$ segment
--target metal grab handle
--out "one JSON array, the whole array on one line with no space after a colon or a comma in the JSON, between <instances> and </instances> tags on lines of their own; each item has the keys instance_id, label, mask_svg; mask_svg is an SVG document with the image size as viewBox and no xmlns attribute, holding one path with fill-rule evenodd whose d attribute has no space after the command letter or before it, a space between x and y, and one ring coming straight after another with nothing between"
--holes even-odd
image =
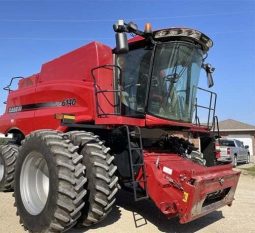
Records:
<instances>
[{"instance_id":1,"label":"metal grab handle","mask_svg":"<svg viewBox=\"0 0 255 233\"><path fill-rule=\"evenodd\" d=\"M121 111L121 104L122 92L121 87L122 89L122 82L121 84L122 78L122 70L120 66L112 64L105 64L91 69L91 75L93 79L94 83L95 94L96 100L96 110L97 116L103 116L112 115L116 115L116 113L107 113L103 112L98 100L98 94L103 94L103 95L108 103L112 105L114 107L119 107L119 109L118 111L120 115ZM119 71L119 75L116 81L116 76L114 82L117 81L117 89L109 90L102 90L100 86L97 85L97 78L95 72L96 70L104 68L105 69L113 70L116 69ZM117 104L111 104L105 94L106 92L119 93L120 98ZM99 110L102 112L101 114L99 111Z\"/></svg>"},{"instance_id":2,"label":"metal grab handle","mask_svg":"<svg viewBox=\"0 0 255 233\"><path fill-rule=\"evenodd\" d=\"M12 91L10 88L12 84L15 79L24 79L24 77L13 77L10 82L9 85L8 85L2 89L9 92Z\"/></svg>"}]
</instances>

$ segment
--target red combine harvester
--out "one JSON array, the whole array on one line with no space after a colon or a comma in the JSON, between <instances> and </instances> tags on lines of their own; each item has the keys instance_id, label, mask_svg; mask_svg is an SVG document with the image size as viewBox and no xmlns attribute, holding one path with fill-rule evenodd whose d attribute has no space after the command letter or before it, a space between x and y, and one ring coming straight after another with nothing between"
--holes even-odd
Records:
<instances>
[{"instance_id":1,"label":"red combine harvester","mask_svg":"<svg viewBox=\"0 0 255 233\"><path fill-rule=\"evenodd\" d=\"M26 78L15 77L6 88L9 92L5 113L0 117L0 133L13 134L13 139L9 144L0 147L0 190L5 191L14 189L15 204L22 226L32 232L62 232L77 224L87 226L98 223L108 215L114 205L116 193L120 187L133 191L135 201L150 198L167 218L178 216L181 223L186 223L209 213L223 206L232 204L240 173L232 170L231 165L217 166L215 160L215 139L218 135L217 130L217 117L215 116L216 94L212 92L198 87L199 74L202 67L206 71L209 87L213 86L212 74L214 69L204 62L208 51L212 46L212 41L204 34L196 30L184 28L174 28L152 31L150 24L146 24L145 31L140 31L134 23L127 23L120 20L113 26L116 33L116 48L114 49L98 42L91 43L42 65L41 72ZM198 90L208 93L210 102L207 106L199 105L196 98ZM206 125L199 123L198 108L208 109L208 121ZM11 90L12 81L19 78L18 90ZM190 140L197 138L201 141L199 151ZM133 39L127 40L127 33L134 35Z\"/></svg>"}]
</instances>

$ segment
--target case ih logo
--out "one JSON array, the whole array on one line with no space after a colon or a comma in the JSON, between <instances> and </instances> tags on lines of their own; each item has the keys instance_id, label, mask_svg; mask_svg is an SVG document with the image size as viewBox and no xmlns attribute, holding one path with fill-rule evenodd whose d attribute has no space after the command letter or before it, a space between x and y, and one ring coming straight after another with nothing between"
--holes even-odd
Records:
<instances>
[{"instance_id":1,"label":"case ih logo","mask_svg":"<svg viewBox=\"0 0 255 233\"><path fill-rule=\"evenodd\" d=\"M22 110L22 106L16 106L14 107L10 107L8 112L10 113L21 112Z\"/></svg>"},{"instance_id":2,"label":"case ih logo","mask_svg":"<svg viewBox=\"0 0 255 233\"><path fill-rule=\"evenodd\" d=\"M47 102L43 103L31 104L20 106L18 106L10 107L8 110L9 113L14 113L24 111L28 111L45 108L56 107L65 107L72 106L76 105L76 99L72 98L68 98L70 99L65 99L61 102L62 101L52 102Z\"/></svg>"}]
</instances>

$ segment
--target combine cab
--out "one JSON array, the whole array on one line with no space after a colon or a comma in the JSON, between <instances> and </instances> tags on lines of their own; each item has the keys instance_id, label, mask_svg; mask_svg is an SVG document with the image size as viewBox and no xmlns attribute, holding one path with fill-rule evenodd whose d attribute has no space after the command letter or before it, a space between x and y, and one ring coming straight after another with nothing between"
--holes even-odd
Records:
<instances>
[{"instance_id":1,"label":"combine cab","mask_svg":"<svg viewBox=\"0 0 255 233\"><path fill-rule=\"evenodd\" d=\"M0 119L0 132L6 134L14 134L10 144L0 147L0 190L5 191L14 189L15 203L22 225L31 232L62 232L76 225L89 226L100 222L111 212L117 191L121 187L134 193L134 201L150 198L167 218L178 216L181 223L186 223L209 213L223 206L232 204L240 173L232 170L232 165L216 166L215 138L219 137L217 130L217 117L215 116L216 94L208 90L197 87L201 68L206 71L209 87L213 86L212 74L214 70L205 60L207 53L212 46L212 41L204 34L196 30L184 28L173 28L153 31L148 23L144 31L140 31L134 23L126 23L120 19L113 27L116 34L116 48L112 49L98 42L93 42L43 65L39 73L27 78L17 77L20 81L17 90L11 90L11 84L4 89L9 91L5 112ZM197 91L202 91L208 94L209 100L208 106L198 105ZM207 124L200 124L199 111L202 107L208 112ZM136 34L132 39L127 40L127 33ZM191 142L200 141L199 148Z\"/></svg>"}]
</instances>

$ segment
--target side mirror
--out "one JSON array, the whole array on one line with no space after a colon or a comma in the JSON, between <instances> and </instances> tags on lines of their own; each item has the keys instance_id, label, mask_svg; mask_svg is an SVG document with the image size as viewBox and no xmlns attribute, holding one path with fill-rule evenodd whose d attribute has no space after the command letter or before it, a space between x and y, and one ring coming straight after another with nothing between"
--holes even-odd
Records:
<instances>
[{"instance_id":1,"label":"side mirror","mask_svg":"<svg viewBox=\"0 0 255 233\"><path fill-rule=\"evenodd\" d=\"M125 32L117 32L115 36L116 40L116 52L117 54L126 53L129 51L127 36Z\"/></svg>"},{"instance_id":2,"label":"side mirror","mask_svg":"<svg viewBox=\"0 0 255 233\"><path fill-rule=\"evenodd\" d=\"M126 32L128 32L127 27L124 21L125 20L118 20L113 26L114 31L116 32L115 36L116 40L116 52L117 54L126 53L129 51L127 36ZM134 27L135 27L135 24L132 23L131 26Z\"/></svg>"},{"instance_id":3,"label":"side mirror","mask_svg":"<svg viewBox=\"0 0 255 233\"><path fill-rule=\"evenodd\" d=\"M247 145L245 145L245 149L248 149L250 147Z\"/></svg>"},{"instance_id":4,"label":"side mirror","mask_svg":"<svg viewBox=\"0 0 255 233\"><path fill-rule=\"evenodd\" d=\"M202 68L206 71L207 79L208 86L210 89L213 85L214 87L214 83L212 74L215 70L216 69L209 64L202 64Z\"/></svg>"}]
</instances>

